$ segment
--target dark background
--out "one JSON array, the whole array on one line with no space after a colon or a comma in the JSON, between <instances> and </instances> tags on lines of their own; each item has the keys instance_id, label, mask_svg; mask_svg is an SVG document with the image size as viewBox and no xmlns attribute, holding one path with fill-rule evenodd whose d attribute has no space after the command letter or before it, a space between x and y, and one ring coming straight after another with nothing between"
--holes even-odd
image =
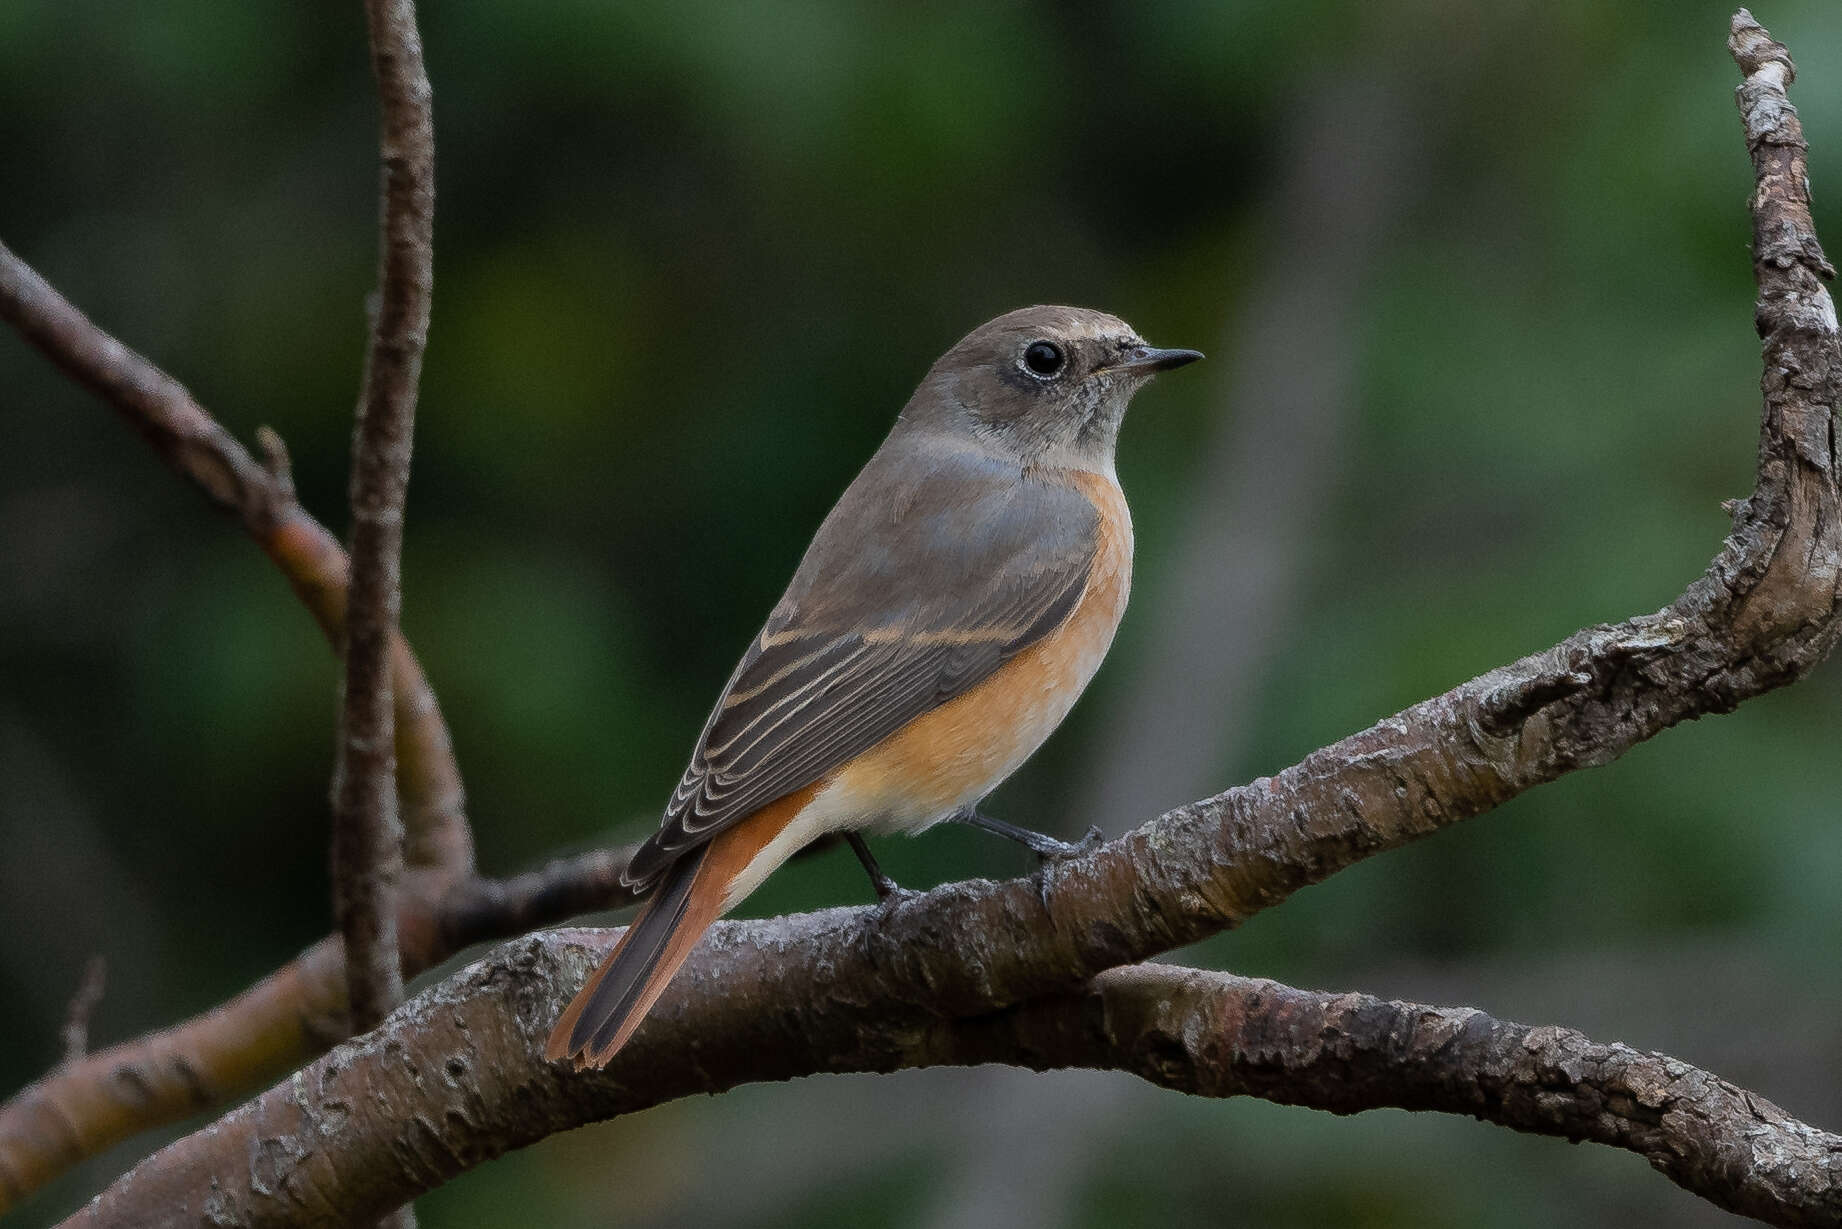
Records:
<instances>
[{"instance_id":1,"label":"dark background","mask_svg":"<svg viewBox=\"0 0 1842 1229\"><path fill-rule=\"evenodd\" d=\"M879 4L430 3L423 16L439 133L437 288L407 534L405 624L444 702L467 778L483 868L508 873L561 849L639 836L653 821L712 698L823 515L934 357L982 319L1027 302L1078 302L1121 313L1152 340L1211 354L1138 399L1118 464L1139 525L1138 591L1110 661L1061 734L992 801L998 815L1066 833L1129 823L1259 773L1583 625L1660 607L1704 566L1728 524L1719 503L1749 490L1758 403L1742 149L1721 3ZM114 1041L211 1006L324 933L334 661L268 562L112 417L8 334L0 342L0 1088L15 1089L55 1060L64 1006L91 952L110 960L96 1040ZM1306 985L1462 1003L1682 1055L1831 1128L1842 1123L1840 678L1832 664L1804 685L1687 728L1312 890L1184 958ZM1260 1103L1192 1101L1117 1077L970 1070L755 1087L571 1134L472 1173L421 1202L424 1226L775 1225L1710 1225L1728 1222L1624 1154L1395 1111L1348 1120ZM305 503L340 532L350 424L374 254L375 120L359 6L256 0L6 0L0 10L0 235L98 320L176 374L245 441L262 422L286 436ZM1806 0L1758 13L1797 56L1822 231L1842 246L1842 29L1832 5ZM946 831L878 847L904 882L1024 872L1025 856L976 832ZM761 914L866 898L859 870L841 850L796 863L746 905ZM11 1222L45 1224L150 1146L145 1139L58 1182Z\"/></svg>"}]
</instances>

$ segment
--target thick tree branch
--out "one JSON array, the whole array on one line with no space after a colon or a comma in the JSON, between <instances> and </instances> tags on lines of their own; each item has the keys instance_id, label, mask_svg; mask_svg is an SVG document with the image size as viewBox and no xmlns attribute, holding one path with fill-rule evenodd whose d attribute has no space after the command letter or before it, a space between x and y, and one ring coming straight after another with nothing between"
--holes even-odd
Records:
<instances>
[{"instance_id":1,"label":"thick tree branch","mask_svg":"<svg viewBox=\"0 0 1842 1229\"><path fill-rule=\"evenodd\" d=\"M955 1062L1011 1062L1036 1068L1093 1067L1124 1070L1176 1091L1214 1097L1245 1095L1344 1114L1386 1107L1463 1114L1525 1132L1603 1144L1636 1152L1680 1186L1729 1210L1781 1225L1833 1225L1842 1219L1842 1138L1817 1129L1712 1074L1661 1054L1593 1041L1570 1029L1505 1023L1473 1008L1441 1008L1353 994L1323 994L1230 975L1146 964L1102 973L1082 995L1044 1000L948 1029Z\"/></svg>"},{"instance_id":2,"label":"thick tree branch","mask_svg":"<svg viewBox=\"0 0 1842 1229\"><path fill-rule=\"evenodd\" d=\"M336 934L321 940L235 998L189 1021L65 1062L0 1106L0 1214L70 1166L142 1131L231 1103L277 1080L349 1036L341 940ZM404 976L413 976L480 942L502 939L587 912L630 904L633 896L618 880L632 849L622 847L558 860L538 870L500 881L471 878L447 887L439 899L426 895L434 880L414 877L398 904Z\"/></svg>"},{"instance_id":3,"label":"thick tree branch","mask_svg":"<svg viewBox=\"0 0 1842 1229\"><path fill-rule=\"evenodd\" d=\"M1259 980L1158 965L1112 970L1078 989L993 1015L949 1022L912 1011L888 976L820 1001L795 996L831 979L812 935L854 922L853 911L723 926L687 967L666 1026L646 1025L606 1072L576 1075L541 1058L546 1034L573 987L606 949L608 934L570 930L522 939L415 998L376 1032L341 1047L291 1080L142 1165L66 1224L187 1226L206 1214L221 1226L332 1226L375 1212L497 1154L561 1130L687 1095L798 1075L998 1062L1041 1068L1121 1069L1175 1090L1210 1096L1250 1095L1344 1113L1388 1106L1466 1114L1524 1131L1607 1144L1637 1152L1683 1187L1728 1208L1784 1225L1833 1224L1842 1214L1842 1141L1703 1071L1665 1056L1594 1042L1570 1030L1509 1024L1478 1011L1301 991Z\"/></svg>"},{"instance_id":4,"label":"thick tree branch","mask_svg":"<svg viewBox=\"0 0 1842 1229\"><path fill-rule=\"evenodd\" d=\"M238 998L200 1018L62 1066L0 1106L0 1214L70 1165L130 1135L246 1094L347 1035L345 995L337 948L321 943ZM231 514L279 568L334 645L344 635L349 575L347 556L337 540L296 502L285 447L266 427L257 433L263 459L259 462L172 377L95 325L14 253L0 243L0 316L72 378L113 406L174 469ZM406 910L414 917L433 916L433 905L451 885L470 881L474 858L462 782L436 697L405 638L394 632L389 643L399 802L416 901Z\"/></svg>"},{"instance_id":5,"label":"thick tree branch","mask_svg":"<svg viewBox=\"0 0 1842 1229\"><path fill-rule=\"evenodd\" d=\"M1224 768L1242 763L1249 735L1266 717L1259 699L1266 680L1291 668L1285 652L1313 571L1315 526L1333 504L1354 439L1360 394L1358 371L1370 277L1397 216L1433 184L1419 170L1457 113L1430 107L1375 65L1340 61L1333 69L1297 77L1274 111L1288 118L1276 137L1280 148L1296 151L1273 176L1271 198L1260 208L1258 269L1234 271L1242 281L1231 323L1207 350L1224 361L1207 372L1219 403L1262 411L1219 415L1202 441L1180 524L1156 563L1135 577L1133 633L1143 652L1116 644L1107 667L1115 689L1106 718L1090 731L1087 783L1074 791L1060 831L1079 834L1090 821L1113 825L1218 789ZM1048 1085L1021 1070L1008 1077L954 1083L962 1118L938 1167L930 1229L1016 1223L1077 1223L1089 1174L1111 1138L1095 1124L1125 1115L1133 1090L1123 1081L1067 1080ZM1469 25L1425 50L1440 60L1445 79L1462 77L1479 54ZM839 1164L830 1154L807 1154L810 1182L824 1182ZM900 1128L892 1123L877 1135L882 1148Z\"/></svg>"},{"instance_id":6,"label":"thick tree branch","mask_svg":"<svg viewBox=\"0 0 1842 1229\"><path fill-rule=\"evenodd\" d=\"M353 447L351 486L351 578L343 653L342 703L332 795L332 861L335 917L343 937L350 1021L355 1030L370 1029L402 999L402 982L393 896L403 856L397 811L389 649L400 611L400 557L418 384L430 312L434 189L434 144L429 82L424 71L413 0L366 0L372 66L381 102L380 268L377 312L372 323Z\"/></svg>"},{"instance_id":7,"label":"thick tree branch","mask_svg":"<svg viewBox=\"0 0 1842 1229\"><path fill-rule=\"evenodd\" d=\"M541 942L521 945L506 963L485 965L461 998L435 994L407 1007L390 1029L342 1050L213 1127L158 1154L101 1198L92 1211L197 1208L208 1193L226 1223L318 1223L317 1216L386 1209L480 1160L568 1125L685 1093L818 1070L882 1070L903 1065L939 1025L1074 991L1105 970L1212 934L1359 860L1467 818L1577 768L1606 762L1678 721L1721 710L1802 676L1832 648L1842 559L1842 502L1833 447L1838 334L1823 260L1810 224L1801 132L1784 93L1789 61L1742 12L1734 21L1734 52L1747 79L1739 94L1759 186L1753 202L1764 374L1758 481L1709 571L1661 612L1582 631L1554 648L1500 668L1317 752L1287 771L1171 812L1092 853L1046 869L1038 882L952 884L883 913L844 910L719 929L609 1073L576 1077L533 1063L542 1032L607 940L561 965ZM1732 1194L1712 1196L1757 1211L1772 1200ZM275 1161L251 1183L245 1159L255 1154ZM503 1101L480 1091L510 1080ZM446 1099L433 1113L420 1092ZM1738 1186L1770 1182L1747 1172ZM1585 1119L1561 1116L1563 1132Z\"/></svg>"},{"instance_id":8,"label":"thick tree branch","mask_svg":"<svg viewBox=\"0 0 1842 1229\"><path fill-rule=\"evenodd\" d=\"M1292 769L1175 811L1031 883L949 885L883 915L845 910L718 930L610 1073L577 1077L528 1065L557 1009L610 939L600 935L561 964L542 942L525 943L454 1000L437 993L406 1006L378 1036L359 1040L211 1128L155 1155L86 1213L209 1208L223 1223L270 1223L284 1204L295 1218L383 1211L464 1167L564 1126L687 1092L800 1073L791 1056L814 1054L829 1071L898 1067L927 1038L975 1028L939 1023L1014 1007L1018 1020L1042 1006L1029 1000L1072 994L1105 969L1223 929L1360 859L1468 817L1576 768L1605 762L1677 721L1721 710L1801 676L1832 647L1841 556L1832 414L1837 381L1835 312L1820 280L1830 274L1810 226L1801 132L1782 90L1791 77L1788 57L1743 12L1734 20L1734 53L1747 77L1739 96L1759 185L1753 203L1764 391L1758 488L1736 507L1732 534L1706 574L1660 613L1585 630L1550 650L1501 668L1312 755ZM1759 1214L1775 1181L1722 1160L1709 1197ZM441 1116L422 1117L416 1093L456 1097ZM509 1079L515 1113L479 1091Z\"/></svg>"}]
</instances>

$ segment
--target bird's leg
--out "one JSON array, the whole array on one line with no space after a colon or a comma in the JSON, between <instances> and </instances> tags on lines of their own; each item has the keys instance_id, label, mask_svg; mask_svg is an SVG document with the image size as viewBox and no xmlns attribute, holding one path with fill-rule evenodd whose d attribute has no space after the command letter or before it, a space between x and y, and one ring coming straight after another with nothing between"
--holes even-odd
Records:
<instances>
[{"instance_id":1,"label":"bird's leg","mask_svg":"<svg viewBox=\"0 0 1842 1229\"><path fill-rule=\"evenodd\" d=\"M1103 840L1101 830L1092 826L1079 842L1071 843L985 815L974 806L965 806L948 817L951 821L963 823L1015 841L1027 847L1044 860L1057 860L1087 852L1097 846Z\"/></svg>"},{"instance_id":2,"label":"bird's leg","mask_svg":"<svg viewBox=\"0 0 1842 1229\"><path fill-rule=\"evenodd\" d=\"M859 833L852 831L844 834L846 840L869 876L879 902L886 907L914 894L902 888L882 870Z\"/></svg>"}]
</instances>

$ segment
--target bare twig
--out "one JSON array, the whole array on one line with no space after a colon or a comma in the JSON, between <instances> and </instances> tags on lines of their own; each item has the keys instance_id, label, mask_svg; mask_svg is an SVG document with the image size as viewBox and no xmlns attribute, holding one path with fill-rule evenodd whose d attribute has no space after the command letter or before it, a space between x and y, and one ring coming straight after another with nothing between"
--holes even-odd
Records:
<instances>
[{"instance_id":1,"label":"bare twig","mask_svg":"<svg viewBox=\"0 0 1842 1229\"><path fill-rule=\"evenodd\" d=\"M346 626L341 718L334 776L332 853L335 912L344 941L351 1026L357 1031L373 1027L401 999L402 985L393 897L402 842L395 807L393 713L390 701L389 648L400 610L400 556L417 387L427 330L432 283L433 131L429 95L412 0L367 0L372 65L381 101L380 144L382 164L379 306L372 326L353 450L351 489L351 577Z\"/></svg>"},{"instance_id":2,"label":"bare twig","mask_svg":"<svg viewBox=\"0 0 1842 1229\"><path fill-rule=\"evenodd\" d=\"M1039 882L951 884L885 911L844 910L717 928L631 1045L606 1073L572 1076L534 1061L555 1012L611 941L595 935L569 960L538 939L402 1011L389 1028L333 1055L246 1108L150 1159L97 1203L90 1213L182 1207L205 1191L247 1193L230 1224L318 1223L329 1197L380 1211L485 1158L563 1127L675 1096L819 1070L878 1070L956 1056L923 1052L927 1038L959 1035L935 1019L965 1019L1072 993L1105 970L1218 932L1355 862L1473 816L1546 781L1609 760L1679 721L1722 710L1801 677L1833 647L1842 570L1842 505L1832 419L1842 367L1824 263L1809 218L1801 133L1783 92L1789 61L1743 13L1735 19L1735 54L1747 78L1740 97L1757 173L1755 262L1764 363L1758 482L1708 571L1662 612L1580 632L1554 648L1500 668L1311 755L1292 769L1169 813L1092 852L1045 869ZM1738 1144L1712 1146L1710 1163L1677 1170L1715 1200L1795 1224L1799 1216L1834 1219L1830 1174L1813 1166L1835 1143L1798 1123L1769 1141L1771 1156L1804 1156L1796 1172L1750 1151L1752 1134L1786 1126L1783 1116L1736 1092L1746 1115ZM246 1180L248 1155L279 1158L258 1191ZM452 1126L427 1139L401 1128L411 1118ZM1590 1096L1593 1070L1562 1068Z\"/></svg>"},{"instance_id":3,"label":"bare twig","mask_svg":"<svg viewBox=\"0 0 1842 1229\"><path fill-rule=\"evenodd\" d=\"M12 251L0 245L0 315L74 381L113 405L171 466L198 486L215 504L236 513L259 542L292 499L292 491L267 470L195 402L188 391L174 379L94 325Z\"/></svg>"},{"instance_id":4,"label":"bare twig","mask_svg":"<svg viewBox=\"0 0 1842 1229\"><path fill-rule=\"evenodd\" d=\"M832 981L813 933L849 922L846 910L724 926L687 966L666 1027L646 1025L607 1071L576 1075L541 1058L550 1023L613 936L571 930L524 938L420 995L373 1033L342 1046L289 1081L144 1163L67 1224L98 1227L126 1217L152 1229L189 1224L207 1193L220 1226L333 1226L375 1211L486 1159L558 1131L683 1096L807 1074L998 1062L1041 1068L1080 1067L1126 1071L1179 1091L1215 1097L1250 1095L1344 1113L1387 1106L1473 1115L1514 1129L1619 1147L1643 1155L1679 1185L1716 1203L1781 1225L1832 1224L1842 1215L1842 1139L1799 1122L1768 1102L1674 1058L1592 1041L1570 1030L1509 1024L1478 1011L1301 991L1259 980L1158 965L1108 971L1081 988L995 1015L948 1022L919 1015L889 984L862 984L821 1002L789 995ZM353 1113L358 1105L386 1105L387 1113Z\"/></svg>"},{"instance_id":5,"label":"bare twig","mask_svg":"<svg viewBox=\"0 0 1842 1229\"><path fill-rule=\"evenodd\" d=\"M323 978L340 979L339 964L315 960L324 943L229 1003L198 1019L60 1067L0 1106L0 1213L79 1159L128 1136L244 1094L321 1050L346 1032L344 986L328 987ZM334 644L344 635L349 575L347 557L336 539L296 502L285 449L274 431L258 432L263 459L259 462L172 377L95 325L14 253L0 243L0 316L72 378L113 406L174 469L235 517L285 576ZM393 632L389 654L399 789L408 860L418 871L417 892L429 900L472 875L473 853L461 779L438 702L406 639Z\"/></svg>"},{"instance_id":6,"label":"bare twig","mask_svg":"<svg viewBox=\"0 0 1842 1229\"><path fill-rule=\"evenodd\" d=\"M284 574L334 645L343 637L349 576L346 556L337 539L296 503L285 449L274 431L259 432L262 460L255 458L171 376L94 324L12 251L0 243L0 315L71 378L112 405L174 469L233 515ZM399 783L410 864L463 875L472 869L472 842L464 811L464 795L447 728L431 688L407 643L398 635L392 640L391 677L394 693Z\"/></svg>"},{"instance_id":7,"label":"bare twig","mask_svg":"<svg viewBox=\"0 0 1842 1229\"><path fill-rule=\"evenodd\" d=\"M79 1061L88 1051L90 1019L103 997L105 989L107 965L106 958L97 953L86 964L80 983L70 1002L62 1036L64 1045L64 1064L68 1065Z\"/></svg>"},{"instance_id":8,"label":"bare twig","mask_svg":"<svg viewBox=\"0 0 1842 1229\"><path fill-rule=\"evenodd\" d=\"M540 868L503 880L473 879L450 888L435 915L433 950L439 954L425 960L425 967L473 944L503 939L589 912L623 907L636 899L631 888L621 882L621 874L635 849L630 845L553 860Z\"/></svg>"},{"instance_id":9,"label":"bare twig","mask_svg":"<svg viewBox=\"0 0 1842 1229\"><path fill-rule=\"evenodd\" d=\"M220 1224L323 1223L382 1212L464 1168L558 1129L674 1096L818 1070L868 1070L987 1057L1006 1029L1061 1000L1089 1005L1124 975L1103 971L1225 928L1356 861L1472 816L1548 780L1613 758L1678 721L1725 709L1804 675L1833 646L1842 562L1842 505L1832 416L1837 394L1837 324L1809 215L1801 131L1784 95L1789 59L1744 12L1735 18L1733 49L1747 79L1740 96L1759 186L1753 201L1764 375L1758 482L1710 569L1663 612L1581 632L1552 649L1498 669L1316 753L1288 771L1172 812L1117 841L1046 871L1041 882L952 884L887 911L843 910L716 928L630 1047L606 1073L572 1075L536 1059L556 1012L614 938L600 933L530 939L405 1007L385 1026L148 1161L97 1200L78 1223L186 1217L207 1206ZM1788 1223L1834 1222L1833 1140L1698 1072L1557 1034L1559 1062L1535 1061L1538 1117L1561 1099L1574 1105L1545 1128L1592 1139L1608 1106L1607 1137L1655 1157L1651 1141L1687 1161L1671 1175L1719 1202ZM1515 1046L1546 1048L1551 1034L1505 1027L1462 1074L1483 1089L1529 1086L1484 1061ZM1466 1045L1486 1017L1466 1016L1454 1041ZM1006 1061L1047 1062L1047 1041ZM1294 1038L1307 1054L1324 1040L1308 1028ZM1161 1020L1156 995L1132 1008ZM1235 1070L1232 1053L1209 1070Z\"/></svg>"}]
</instances>

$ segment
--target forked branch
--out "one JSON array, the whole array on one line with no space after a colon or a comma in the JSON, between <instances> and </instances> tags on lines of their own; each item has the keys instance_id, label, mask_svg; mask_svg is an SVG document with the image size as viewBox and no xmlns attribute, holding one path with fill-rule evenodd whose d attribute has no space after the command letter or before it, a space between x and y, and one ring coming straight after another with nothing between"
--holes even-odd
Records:
<instances>
[{"instance_id":1,"label":"forked branch","mask_svg":"<svg viewBox=\"0 0 1842 1229\"><path fill-rule=\"evenodd\" d=\"M478 1162L558 1130L686 1094L807 1073L971 1061L1099 1065L1169 1074L1169 1083L1350 1109L1378 1103L1479 1112L1512 1126L1629 1146L1720 1205L1785 1224L1836 1223L1838 1141L1686 1065L1550 1030L1527 1030L1472 1013L1318 996L1183 971L1107 971L1230 927L1348 865L1480 813L1572 770L1607 762L1679 721L1721 711L1805 675L1841 635L1842 509L1833 419L1842 360L1824 260L1810 221L1802 130L1784 92L1793 75L1788 55L1742 10L1729 43L1744 78L1739 101L1757 186L1752 203L1763 369L1758 481L1708 570L1662 611L1586 630L1378 723L1277 774L1171 812L1030 882L950 884L888 911L840 910L716 928L627 1051L604 1073L573 1074L540 1061L544 1032L613 936L575 932L526 940L409 1002L374 1033L336 1050L286 1083L145 1161L72 1223L180 1223L207 1207L222 1224L330 1224L385 1211ZM1448 1079L1416 1039L1421 1028L1456 1055ZM1097 1002L1117 1044L1109 1057L1090 1033Z\"/></svg>"}]
</instances>

